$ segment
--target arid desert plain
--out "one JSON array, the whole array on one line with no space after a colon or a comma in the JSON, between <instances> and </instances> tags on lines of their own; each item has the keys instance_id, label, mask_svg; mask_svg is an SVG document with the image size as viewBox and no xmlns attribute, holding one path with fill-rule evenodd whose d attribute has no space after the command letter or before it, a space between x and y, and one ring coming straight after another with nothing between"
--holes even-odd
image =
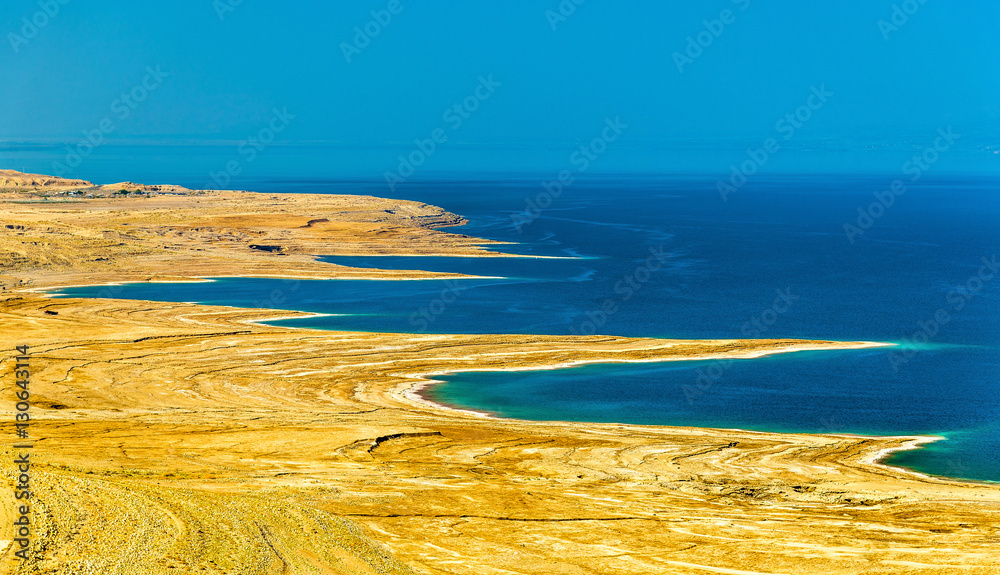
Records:
<instances>
[{"instance_id":1,"label":"arid desert plain","mask_svg":"<svg viewBox=\"0 0 1000 575\"><path fill-rule=\"evenodd\" d=\"M1000 487L924 476L878 463L891 450L913 448L929 438L783 434L714 429L506 420L430 404L413 392L435 374L472 369L542 368L576 363L749 357L800 350L866 347L882 343L785 340L660 340L597 336L459 335L348 333L267 326L255 321L298 312L105 299L52 299L40 289L87 284L178 281L235 275L292 278L440 278L446 273L357 270L317 261L318 255L482 255L489 241L461 235L462 217L431 205L365 196L196 192L172 186L105 185L3 172L0 218L0 324L5 402L2 509L4 573L100 574L462 573L473 574L825 574L928 573L997 574L1000 570ZM30 345L32 368L32 559L14 559L15 452L13 377L16 345Z\"/></svg>"}]
</instances>

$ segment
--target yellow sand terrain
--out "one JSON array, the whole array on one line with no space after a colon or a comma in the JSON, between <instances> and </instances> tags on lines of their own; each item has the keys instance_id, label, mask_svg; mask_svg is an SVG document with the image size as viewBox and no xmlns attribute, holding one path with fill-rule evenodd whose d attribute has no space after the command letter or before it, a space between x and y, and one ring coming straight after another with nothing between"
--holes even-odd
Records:
<instances>
[{"instance_id":1,"label":"yellow sand terrain","mask_svg":"<svg viewBox=\"0 0 1000 575\"><path fill-rule=\"evenodd\" d=\"M59 201L10 193L0 205L0 342L0 378L13 406L15 344L32 346L33 534L31 561L14 561L12 545L5 551L4 572L78 574L466 573L471 574L761 574L1000 573L1000 487L925 477L874 462L888 450L911 447L925 439L777 434L730 430L504 420L432 405L413 393L435 373L473 369L545 368L581 362L743 358L798 350L866 347L879 344L782 340L677 341L610 337L372 334L288 329L253 322L291 312L116 300L51 299L30 290L61 285L236 275L288 277L446 277L440 273L356 270L315 261L320 254L483 254L486 241L432 229L463 223L460 217L433 206L371 197L155 191L140 197L110 197ZM2 426L5 489L0 490L0 540L13 540L15 435L12 408Z\"/></svg>"},{"instance_id":2,"label":"yellow sand terrain","mask_svg":"<svg viewBox=\"0 0 1000 575\"><path fill-rule=\"evenodd\" d=\"M94 185L84 180L68 179L58 177L35 174L29 174L11 170L0 170L0 189L10 189L19 190L23 189L40 190L49 190L69 188L80 188Z\"/></svg>"}]
</instances>

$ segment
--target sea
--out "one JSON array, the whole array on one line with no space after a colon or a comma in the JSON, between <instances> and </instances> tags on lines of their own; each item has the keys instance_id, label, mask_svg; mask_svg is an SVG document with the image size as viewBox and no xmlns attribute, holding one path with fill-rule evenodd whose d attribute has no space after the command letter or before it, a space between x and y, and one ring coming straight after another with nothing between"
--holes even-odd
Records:
<instances>
[{"instance_id":1,"label":"sea","mask_svg":"<svg viewBox=\"0 0 1000 575\"><path fill-rule=\"evenodd\" d=\"M734 186L725 173L576 174L571 182L559 183L558 171L513 173L426 173L389 186L381 177L326 177L314 167L307 171L290 158L286 168L234 182L238 188L264 192L363 194L425 202L467 217L469 224L449 231L511 243L491 248L526 258L372 257L324 256L327 263L366 268L427 270L477 275L479 279L402 281L350 280L219 279L202 283L101 286L61 289L62 295L203 303L317 312L317 317L274 322L297 328L411 333L592 334L665 338L797 338L895 343L893 347L843 351L810 351L746 360L587 365L559 370L451 373L425 393L434 401L511 418L706 427L786 432L940 436L941 441L891 456L889 463L929 474L978 481L1000 480L1000 177L949 172L759 173ZM126 150L97 162L89 179L107 183L125 180L212 187L208 175L223 157L193 163L173 149L137 160ZM33 150L7 159L8 167L46 173L56 153Z\"/></svg>"}]
</instances>

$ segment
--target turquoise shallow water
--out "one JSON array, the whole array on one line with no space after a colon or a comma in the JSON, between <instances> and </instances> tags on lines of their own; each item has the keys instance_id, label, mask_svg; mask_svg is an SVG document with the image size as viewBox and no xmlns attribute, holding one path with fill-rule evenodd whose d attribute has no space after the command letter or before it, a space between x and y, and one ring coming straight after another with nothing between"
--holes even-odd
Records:
<instances>
[{"instance_id":1,"label":"turquoise shallow water","mask_svg":"<svg viewBox=\"0 0 1000 575\"><path fill-rule=\"evenodd\" d=\"M975 373L954 373L955 367L939 368L962 358L969 350L932 350L913 367L930 372L920 379L900 377L885 370L887 351L806 352L749 360L584 366L561 370L503 373L463 373L435 378L447 382L424 392L429 399L446 404L484 408L495 415L534 420L562 420L694 426L792 432L939 435L948 439L921 450L898 453L889 462L933 474L987 480L1000 479L994 456L1000 447L1000 408L981 404L984 396L976 384ZM939 387L934 380L961 381L959 386ZM979 357L989 361L989 353Z\"/></svg>"},{"instance_id":2,"label":"turquoise shallow water","mask_svg":"<svg viewBox=\"0 0 1000 575\"><path fill-rule=\"evenodd\" d=\"M518 243L510 251L563 259L328 257L329 263L368 267L462 272L499 278L450 281L308 281L228 279L210 283L65 289L71 295L200 302L321 312L330 316L278 323L301 327L389 332L602 334L688 338L784 337L902 342L898 349L793 354L750 361L595 365L557 371L454 374L429 392L438 401L519 418L707 426L784 431L943 435L948 440L894 456L893 461L928 473L1000 481L1000 278L992 268L1000 249L1000 198L996 181L964 177L924 177L851 240L844 231L896 176L817 176L758 177L723 203L711 178L642 179L617 177L580 182L535 212L541 181L530 177L490 182L435 181L408 184L392 192L344 182L259 182L261 191L363 192L429 202L470 218L470 225L450 231Z\"/></svg>"}]
</instances>

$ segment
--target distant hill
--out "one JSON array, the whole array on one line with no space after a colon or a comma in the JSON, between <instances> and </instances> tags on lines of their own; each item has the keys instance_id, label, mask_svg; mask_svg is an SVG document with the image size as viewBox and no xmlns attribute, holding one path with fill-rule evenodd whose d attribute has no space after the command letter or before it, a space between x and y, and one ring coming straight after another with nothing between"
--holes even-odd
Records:
<instances>
[{"instance_id":1,"label":"distant hill","mask_svg":"<svg viewBox=\"0 0 1000 575\"><path fill-rule=\"evenodd\" d=\"M92 183L84 180L74 179L68 179L52 176L33 174L28 174L12 170L0 170L0 188L71 188L92 187Z\"/></svg>"}]
</instances>

